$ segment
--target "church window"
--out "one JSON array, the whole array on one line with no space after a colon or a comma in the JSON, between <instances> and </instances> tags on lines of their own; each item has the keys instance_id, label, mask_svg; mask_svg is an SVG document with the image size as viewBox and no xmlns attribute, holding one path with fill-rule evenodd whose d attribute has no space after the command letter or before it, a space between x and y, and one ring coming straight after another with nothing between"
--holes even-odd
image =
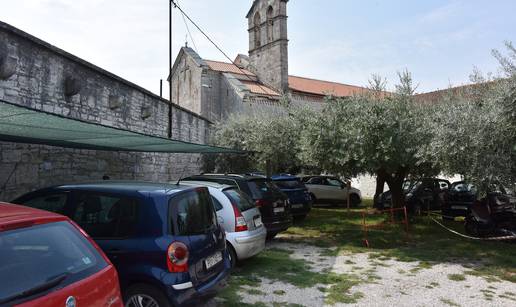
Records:
<instances>
[{"instance_id":1,"label":"church window","mask_svg":"<svg viewBox=\"0 0 516 307\"><path fill-rule=\"evenodd\" d=\"M261 46L261 18L259 13L257 12L254 17L254 38L255 48L257 48Z\"/></svg>"},{"instance_id":2,"label":"church window","mask_svg":"<svg viewBox=\"0 0 516 307\"><path fill-rule=\"evenodd\" d=\"M268 9L267 12L267 36L268 42L272 42L274 39L273 34L274 36L274 22L273 17L274 11L271 5Z\"/></svg>"}]
</instances>

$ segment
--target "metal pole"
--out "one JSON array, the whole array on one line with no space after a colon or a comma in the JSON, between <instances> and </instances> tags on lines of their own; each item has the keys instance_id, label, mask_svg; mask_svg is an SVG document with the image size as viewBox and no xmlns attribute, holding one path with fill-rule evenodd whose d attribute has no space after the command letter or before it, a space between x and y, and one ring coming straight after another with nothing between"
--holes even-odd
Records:
<instances>
[{"instance_id":1,"label":"metal pole","mask_svg":"<svg viewBox=\"0 0 516 307\"><path fill-rule=\"evenodd\" d=\"M164 80L160 79L160 98L163 98L163 81Z\"/></svg>"},{"instance_id":2,"label":"metal pole","mask_svg":"<svg viewBox=\"0 0 516 307\"><path fill-rule=\"evenodd\" d=\"M172 136L172 78L171 74L172 70L172 2L173 1L169 0L169 67L168 71L169 91L169 102L168 123L168 137L171 138Z\"/></svg>"}]
</instances>

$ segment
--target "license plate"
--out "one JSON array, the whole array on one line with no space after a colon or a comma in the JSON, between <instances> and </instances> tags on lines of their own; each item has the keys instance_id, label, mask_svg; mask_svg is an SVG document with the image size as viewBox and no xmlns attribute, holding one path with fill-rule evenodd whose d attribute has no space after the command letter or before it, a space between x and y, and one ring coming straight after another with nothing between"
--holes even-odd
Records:
<instances>
[{"instance_id":1,"label":"license plate","mask_svg":"<svg viewBox=\"0 0 516 307\"><path fill-rule=\"evenodd\" d=\"M303 204L293 204L292 207L294 209L296 209L303 208Z\"/></svg>"},{"instance_id":2,"label":"license plate","mask_svg":"<svg viewBox=\"0 0 516 307\"><path fill-rule=\"evenodd\" d=\"M451 206L451 209L460 210L467 210L467 206Z\"/></svg>"},{"instance_id":3,"label":"license plate","mask_svg":"<svg viewBox=\"0 0 516 307\"><path fill-rule=\"evenodd\" d=\"M274 208L274 213L278 213L286 211L285 210L285 208L283 207L276 207L278 208Z\"/></svg>"},{"instance_id":4,"label":"license plate","mask_svg":"<svg viewBox=\"0 0 516 307\"><path fill-rule=\"evenodd\" d=\"M259 218L255 218L254 221L255 227L257 227L257 228L262 226L263 224L261 218L262 217L257 217Z\"/></svg>"},{"instance_id":5,"label":"license plate","mask_svg":"<svg viewBox=\"0 0 516 307\"><path fill-rule=\"evenodd\" d=\"M222 261L222 254L219 252L205 259L205 265L206 269L210 269L211 268L217 264Z\"/></svg>"}]
</instances>

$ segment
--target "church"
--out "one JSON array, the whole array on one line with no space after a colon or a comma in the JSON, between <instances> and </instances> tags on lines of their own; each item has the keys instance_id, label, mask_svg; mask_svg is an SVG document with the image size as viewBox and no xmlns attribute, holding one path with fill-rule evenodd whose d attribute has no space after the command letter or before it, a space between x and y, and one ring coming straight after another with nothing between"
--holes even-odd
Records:
<instances>
[{"instance_id":1,"label":"church","mask_svg":"<svg viewBox=\"0 0 516 307\"><path fill-rule=\"evenodd\" d=\"M221 62L204 59L191 48L183 47L180 51L173 66L169 80L172 84L172 102L214 122L225 120L230 114L238 113L251 115L266 112L283 112L284 100L295 106L308 106L318 109L322 108L326 96L344 97L366 91L366 88L334 82L289 75L288 62L287 0L254 0L246 17L248 21L249 45L248 55L240 54L231 62Z\"/></svg>"}]
</instances>

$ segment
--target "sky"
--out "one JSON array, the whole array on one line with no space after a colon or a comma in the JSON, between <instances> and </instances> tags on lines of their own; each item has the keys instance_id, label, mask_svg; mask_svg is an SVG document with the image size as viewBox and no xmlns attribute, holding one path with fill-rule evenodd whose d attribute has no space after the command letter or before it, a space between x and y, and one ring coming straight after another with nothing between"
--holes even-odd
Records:
<instances>
[{"instance_id":1,"label":"sky","mask_svg":"<svg viewBox=\"0 0 516 307\"><path fill-rule=\"evenodd\" d=\"M516 41L516 1L511 0L330 0L290 0L288 4L289 56L289 74L362 86L366 86L373 73L387 78L389 90L393 88L397 80L397 72L406 69L412 73L418 92L426 92L469 83L469 76L475 67L484 72L498 72L498 64L491 54L492 49L504 50L504 41ZM168 60L168 0L0 0L0 20L31 34L155 93L159 93L159 80L167 78ZM239 53L248 54L247 22L245 16L251 5L252 0L176 0L186 13L204 29L232 59ZM173 14L173 58L186 41L205 59L225 60L224 56L215 48L190 24L191 37L187 37L185 23L176 8ZM167 85L163 93L167 97Z\"/></svg>"}]
</instances>

